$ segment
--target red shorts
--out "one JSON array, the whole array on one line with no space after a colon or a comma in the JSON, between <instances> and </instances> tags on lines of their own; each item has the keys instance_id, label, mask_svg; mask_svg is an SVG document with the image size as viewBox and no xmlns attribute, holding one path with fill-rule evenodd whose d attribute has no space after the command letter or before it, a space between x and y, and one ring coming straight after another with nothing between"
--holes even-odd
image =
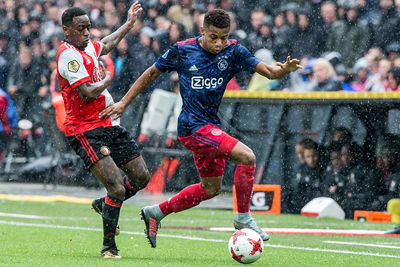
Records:
<instances>
[{"instance_id":1,"label":"red shorts","mask_svg":"<svg viewBox=\"0 0 400 267\"><path fill-rule=\"evenodd\" d=\"M208 124L190 135L191 136L178 137L181 143L188 149L192 151L194 158L195 164L201 177L207 177L224 176L225 160L230 160L230 155L233 148L239 141L226 133L216 126Z\"/></svg>"}]
</instances>

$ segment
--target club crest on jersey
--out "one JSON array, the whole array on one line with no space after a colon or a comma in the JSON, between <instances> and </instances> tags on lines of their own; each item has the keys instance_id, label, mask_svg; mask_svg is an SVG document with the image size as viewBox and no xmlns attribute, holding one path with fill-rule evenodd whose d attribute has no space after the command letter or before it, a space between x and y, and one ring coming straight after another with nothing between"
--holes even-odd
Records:
<instances>
[{"instance_id":1,"label":"club crest on jersey","mask_svg":"<svg viewBox=\"0 0 400 267\"><path fill-rule=\"evenodd\" d=\"M110 148L106 146L102 146L100 149L100 151L103 155L108 156L110 153Z\"/></svg>"},{"instance_id":2,"label":"club crest on jersey","mask_svg":"<svg viewBox=\"0 0 400 267\"><path fill-rule=\"evenodd\" d=\"M222 134L222 130L220 129L213 129L211 132L212 135L217 136L221 135Z\"/></svg>"},{"instance_id":3,"label":"club crest on jersey","mask_svg":"<svg viewBox=\"0 0 400 267\"><path fill-rule=\"evenodd\" d=\"M80 66L78 62L75 60L71 60L73 61L68 62L68 69L70 72L74 72L75 73L79 70Z\"/></svg>"},{"instance_id":4,"label":"club crest on jersey","mask_svg":"<svg viewBox=\"0 0 400 267\"><path fill-rule=\"evenodd\" d=\"M226 69L227 69L228 65L228 64L227 60L223 59L221 59L218 63L218 68L222 71Z\"/></svg>"}]
</instances>

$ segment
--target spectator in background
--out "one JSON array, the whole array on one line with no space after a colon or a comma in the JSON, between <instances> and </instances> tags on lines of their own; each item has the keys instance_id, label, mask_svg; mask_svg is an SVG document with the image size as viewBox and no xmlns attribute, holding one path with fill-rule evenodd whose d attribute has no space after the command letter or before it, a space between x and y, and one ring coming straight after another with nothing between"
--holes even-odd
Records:
<instances>
[{"instance_id":1,"label":"spectator in background","mask_svg":"<svg viewBox=\"0 0 400 267\"><path fill-rule=\"evenodd\" d=\"M0 163L2 160L2 153L7 146L8 141L12 133L12 128L16 126L17 122L17 115L15 107L11 99L4 90L0 87Z\"/></svg>"},{"instance_id":2,"label":"spectator in background","mask_svg":"<svg viewBox=\"0 0 400 267\"><path fill-rule=\"evenodd\" d=\"M296 143L295 148L296 154L300 164L301 165L305 164L304 152L304 148L306 144L312 144L314 141L312 139L308 138L304 138L302 139L301 139Z\"/></svg>"},{"instance_id":3,"label":"spectator in background","mask_svg":"<svg viewBox=\"0 0 400 267\"><path fill-rule=\"evenodd\" d=\"M297 31L296 38L294 38L293 45L292 53L294 57L298 58L311 57L315 57L320 55L322 51L319 51L318 48L321 47L321 33L318 27L312 27L310 19L310 12L306 9L297 9Z\"/></svg>"},{"instance_id":4,"label":"spectator in background","mask_svg":"<svg viewBox=\"0 0 400 267\"><path fill-rule=\"evenodd\" d=\"M249 39L244 42L248 43L250 50L254 52L261 49L266 49L274 52L275 50L275 36L272 30L273 28L273 22L272 17L267 15L262 20L260 25L259 26L258 30L255 31L250 33L248 38Z\"/></svg>"},{"instance_id":5,"label":"spectator in background","mask_svg":"<svg viewBox=\"0 0 400 267\"><path fill-rule=\"evenodd\" d=\"M399 159L398 146L393 142L388 141L384 140L386 141L382 149L382 153L380 157L377 157L376 164L377 168L380 169L383 175L383 178L387 181L388 175L400 172L400 164ZM388 139L390 138L386 138L384 139Z\"/></svg>"},{"instance_id":6,"label":"spectator in background","mask_svg":"<svg viewBox=\"0 0 400 267\"><path fill-rule=\"evenodd\" d=\"M358 59L353 68L353 72L355 76L355 78L351 85L357 92L364 92L365 90L365 86L369 77L369 73L366 60L363 56L363 58Z\"/></svg>"},{"instance_id":7,"label":"spectator in background","mask_svg":"<svg viewBox=\"0 0 400 267\"><path fill-rule=\"evenodd\" d=\"M10 73L9 81L8 92L15 104L17 111L21 118L27 118L36 121L40 120L39 89L41 86L41 79L40 79L43 66L37 63L37 59L33 57L31 49L22 45L19 51L18 63L14 65Z\"/></svg>"},{"instance_id":8,"label":"spectator in background","mask_svg":"<svg viewBox=\"0 0 400 267\"><path fill-rule=\"evenodd\" d=\"M332 30L333 26L337 20L336 6L334 2L330 1L326 1L321 4L321 10L320 14L322 19L322 24L321 26L317 25L314 27L321 27L321 34L320 38L322 42L321 45L318 50L321 51L333 51L333 50L329 41L328 43L328 40L332 40L331 36L333 35Z\"/></svg>"},{"instance_id":9,"label":"spectator in background","mask_svg":"<svg viewBox=\"0 0 400 267\"><path fill-rule=\"evenodd\" d=\"M339 52L342 56L342 60L346 67L350 68L358 58L362 57L367 51L369 42L369 32L367 27L358 21L358 3L351 1L345 4L345 16L344 20L339 21L335 22L332 29L332 33L330 37L330 45L329 50Z\"/></svg>"},{"instance_id":10,"label":"spectator in background","mask_svg":"<svg viewBox=\"0 0 400 267\"><path fill-rule=\"evenodd\" d=\"M2 57L8 62L9 66L15 65L14 64L14 63L17 57L17 51L16 46L11 43L10 42L10 38L11 38L8 32L4 30L0 30L0 56Z\"/></svg>"},{"instance_id":11,"label":"spectator in background","mask_svg":"<svg viewBox=\"0 0 400 267\"><path fill-rule=\"evenodd\" d=\"M394 42L398 42L400 39L400 17L396 11L394 7L393 0L379 0L379 9L378 16L372 22L369 26L370 26L372 34L371 43L373 46L377 46L384 49L390 44Z\"/></svg>"},{"instance_id":12,"label":"spectator in background","mask_svg":"<svg viewBox=\"0 0 400 267\"><path fill-rule=\"evenodd\" d=\"M296 179L297 183L295 196L297 199L296 203L299 210L306 204L313 199L322 195L322 185L323 166L321 166L318 144L314 141L310 142L309 141L304 143L303 150L304 164L300 165L296 175Z\"/></svg>"},{"instance_id":13,"label":"spectator in background","mask_svg":"<svg viewBox=\"0 0 400 267\"><path fill-rule=\"evenodd\" d=\"M363 210L380 210L382 204L378 198L386 193L382 172L376 168L366 165L361 159L361 148L355 143L351 143L349 144L345 144L341 149L341 159L343 166L342 173L346 179L346 183L344 191L345 195L344 196L343 207L347 218L353 218L353 211L358 209Z\"/></svg>"},{"instance_id":14,"label":"spectator in background","mask_svg":"<svg viewBox=\"0 0 400 267\"><path fill-rule=\"evenodd\" d=\"M341 146L338 142L329 148L329 154L330 160L328 165L324 172L323 178L324 190L324 195L333 199L341 206L344 198L344 194L345 178L341 173L342 165L340 152L341 150Z\"/></svg>"},{"instance_id":15,"label":"spectator in background","mask_svg":"<svg viewBox=\"0 0 400 267\"><path fill-rule=\"evenodd\" d=\"M290 55L292 50L291 47L291 42L289 41L289 37L292 38L290 35L290 29L286 22L286 21L283 9L276 9L274 12L273 21L274 25L272 29L274 36L274 58L279 61L284 61L287 55Z\"/></svg>"},{"instance_id":16,"label":"spectator in background","mask_svg":"<svg viewBox=\"0 0 400 267\"><path fill-rule=\"evenodd\" d=\"M400 67L392 67L388 72L388 78L384 83L384 87L386 92L389 92L400 91Z\"/></svg>"},{"instance_id":17,"label":"spectator in background","mask_svg":"<svg viewBox=\"0 0 400 267\"><path fill-rule=\"evenodd\" d=\"M251 79L247 89L249 91L266 91L273 90L279 83L279 81L275 80L271 80L257 73L254 73ZM276 66L276 61L273 59L271 51L266 49L260 49L255 52L254 56L258 58L263 62L269 65Z\"/></svg>"},{"instance_id":18,"label":"spectator in background","mask_svg":"<svg viewBox=\"0 0 400 267\"><path fill-rule=\"evenodd\" d=\"M337 79L335 71L333 67L329 62L327 59L321 58L319 58L314 62L313 67L314 78L317 82L316 86L313 89L313 91L341 91L342 87L341 82Z\"/></svg>"},{"instance_id":19,"label":"spectator in background","mask_svg":"<svg viewBox=\"0 0 400 267\"><path fill-rule=\"evenodd\" d=\"M377 92L385 92L384 83L388 78L388 73L389 71L392 67L392 62L387 58L383 58L379 60L378 67L378 73L377 73L369 78L365 86L366 87L366 91Z\"/></svg>"}]
</instances>

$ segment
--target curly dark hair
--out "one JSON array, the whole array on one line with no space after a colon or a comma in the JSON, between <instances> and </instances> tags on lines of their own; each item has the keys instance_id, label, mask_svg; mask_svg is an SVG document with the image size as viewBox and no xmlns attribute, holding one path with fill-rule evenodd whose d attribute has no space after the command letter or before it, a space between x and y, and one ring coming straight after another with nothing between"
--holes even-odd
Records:
<instances>
[{"instance_id":1,"label":"curly dark hair","mask_svg":"<svg viewBox=\"0 0 400 267\"><path fill-rule=\"evenodd\" d=\"M69 26L72 22L73 18L77 16L87 15L87 13L82 9L78 7L72 7L65 10L62 15L62 25Z\"/></svg>"},{"instance_id":2,"label":"curly dark hair","mask_svg":"<svg viewBox=\"0 0 400 267\"><path fill-rule=\"evenodd\" d=\"M211 11L210 11L205 14L203 27L214 26L217 28L225 28L230 27L230 19L229 15L225 10L219 9L215 9Z\"/></svg>"}]
</instances>

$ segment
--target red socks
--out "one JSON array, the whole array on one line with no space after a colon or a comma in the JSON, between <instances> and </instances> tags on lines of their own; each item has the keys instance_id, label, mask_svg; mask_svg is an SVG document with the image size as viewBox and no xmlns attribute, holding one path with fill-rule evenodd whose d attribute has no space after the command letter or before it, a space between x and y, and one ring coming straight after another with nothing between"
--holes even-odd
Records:
<instances>
[{"instance_id":1,"label":"red socks","mask_svg":"<svg viewBox=\"0 0 400 267\"><path fill-rule=\"evenodd\" d=\"M245 213L249 212L249 207L253 189L254 181L254 177L255 167L254 165L250 166L246 165L237 165L237 167L234 176L234 184L236 193L237 205L239 213Z\"/></svg>"},{"instance_id":2,"label":"red socks","mask_svg":"<svg viewBox=\"0 0 400 267\"><path fill-rule=\"evenodd\" d=\"M194 184L187 187L166 201L159 204L160 209L165 216L173 212L179 212L190 208L196 206L201 202L213 198L205 192L200 183L197 184Z\"/></svg>"}]
</instances>

